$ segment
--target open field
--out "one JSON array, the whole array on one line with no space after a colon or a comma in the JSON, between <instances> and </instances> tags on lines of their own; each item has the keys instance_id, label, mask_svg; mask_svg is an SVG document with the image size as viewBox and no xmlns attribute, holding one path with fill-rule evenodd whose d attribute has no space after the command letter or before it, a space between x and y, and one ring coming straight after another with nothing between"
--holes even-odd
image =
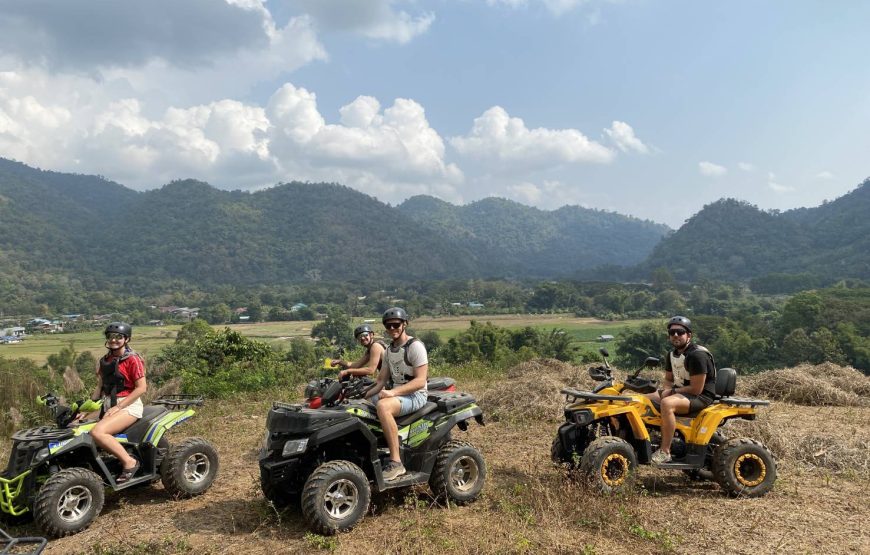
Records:
<instances>
[{"instance_id":1,"label":"open field","mask_svg":"<svg viewBox=\"0 0 870 555\"><path fill-rule=\"evenodd\" d=\"M865 524L870 513L870 449L870 406L803 406L777 402L740 432L768 442L777 456L779 476L772 493L760 499L727 498L714 483L688 481L682 474L641 467L637 487L627 495L608 497L595 495L549 462L549 445L560 420L561 404L555 391L538 392L518 376L516 384L466 381L462 385L494 406L500 397L516 396L544 408L523 413L519 419L490 419L485 427L472 425L467 434L455 433L479 446L488 464L488 481L481 498L466 507L444 507L434 504L426 487L375 499L371 511L354 531L330 538L309 533L296 511L276 512L260 495L256 457L272 395L288 400L299 392L251 395L224 403L211 402L197 417L171 432L173 441L198 434L215 443L221 456L221 472L211 491L189 500L170 499L159 484L122 495L109 495L102 516L84 533L50 542L47 554L129 555L138 554L259 554L329 552L352 553L676 553L870 553L870 531ZM524 367L524 376L531 368L550 381L584 374L584 370L556 363ZM31 526L12 527L17 535L37 533ZM850 466L837 469L837 463L848 461ZM827 460L839 452L840 461Z\"/></svg>"},{"instance_id":2,"label":"open field","mask_svg":"<svg viewBox=\"0 0 870 555\"><path fill-rule=\"evenodd\" d=\"M488 321L496 325L513 329L529 326L546 329L557 328L564 330L578 343L592 343L601 334L617 335L623 328L641 325L645 320L613 322L562 315L500 315L488 316L472 316L432 318L426 317L413 320L412 327L417 331L434 330L446 340L467 328L471 320ZM103 338L99 331L64 334L42 334L30 336L21 343L0 345L0 356L7 358L29 358L40 364L45 363L49 355L58 352L72 342L77 352L90 351L97 357L103 352ZM317 322L307 321L293 321L227 325L248 337L286 348L288 339L295 337L309 337L312 327ZM135 326L133 347L146 357L155 354L164 346L173 341L181 325L158 326ZM354 325L361 323L362 319L356 319Z\"/></svg>"}]
</instances>

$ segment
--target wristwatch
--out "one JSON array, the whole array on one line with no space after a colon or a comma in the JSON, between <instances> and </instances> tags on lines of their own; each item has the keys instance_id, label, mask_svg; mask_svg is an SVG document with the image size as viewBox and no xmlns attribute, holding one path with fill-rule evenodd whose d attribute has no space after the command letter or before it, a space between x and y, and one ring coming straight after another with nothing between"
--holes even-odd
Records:
<instances>
[{"instance_id":1,"label":"wristwatch","mask_svg":"<svg viewBox=\"0 0 870 555\"><path fill-rule=\"evenodd\" d=\"M673 386L671 389L671 395L675 394L676 392L676 386Z\"/></svg>"}]
</instances>

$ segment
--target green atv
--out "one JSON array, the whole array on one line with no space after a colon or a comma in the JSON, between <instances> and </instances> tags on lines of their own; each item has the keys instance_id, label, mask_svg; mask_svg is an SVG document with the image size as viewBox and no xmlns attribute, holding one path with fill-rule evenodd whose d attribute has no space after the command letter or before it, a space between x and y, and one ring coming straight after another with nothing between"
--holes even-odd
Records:
<instances>
[{"instance_id":1,"label":"green atv","mask_svg":"<svg viewBox=\"0 0 870 555\"><path fill-rule=\"evenodd\" d=\"M369 388L360 380L331 383L321 395L322 408L313 409L301 404L274 403L267 420L264 445L259 456L261 484L264 496L278 507L290 505L300 506L305 520L315 532L326 535L349 530L360 521L368 510L372 489L378 492L428 483L436 497L464 505L476 499L484 486L486 467L482 456L471 443L452 439L451 432L456 428L465 431L472 419L483 425L482 411L471 394L456 392L429 392L428 402L416 412L397 418L401 457L408 473L390 481L384 479L382 470L389 457L374 403L362 399Z\"/></svg>"},{"instance_id":2,"label":"green atv","mask_svg":"<svg viewBox=\"0 0 870 555\"><path fill-rule=\"evenodd\" d=\"M630 487L638 464L652 464L651 455L659 447L661 420L659 404L644 395L656 391L656 382L638 375L643 368L657 366L660 360L650 356L644 364L622 382L615 379L607 360L608 350L600 349L605 365L589 369L590 378L600 383L590 392L569 388L561 389L567 400L564 410L565 422L560 426L552 444L551 455L553 461L585 474L596 489L607 494ZM656 465L657 468L682 471L693 480L715 480L726 493L735 496L759 497L766 494L773 487L777 471L774 455L761 442L748 438L727 438L718 430L732 419L755 420L757 407L769 406L769 401L734 397L737 372L729 367L717 370L714 402L700 411L677 415L675 437L671 446L672 462Z\"/></svg>"},{"instance_id":3,"label":"green atv","mask_svg":"<svg viewBox=\"0 0 870 555\"><path fill-rule=\"evenodd\" d=\"M121 472L121 463L113 456L99 450L89 433L98 421L73 422L76 413L100 410L100 404L89 401L65 406L51 393L38 397L38 403L46 406L55 418L55 426L43 426L16 432L12 437L14 443L6 470L0 476L0 519L10 522L33 518L44 532L51 537L60 537L76 533L86 528L96 519L103 507L106 487L114 491L129 489L161 479L166 490L173 495L193 496L204 492L211 486L219 467L218 456L213 446L202 438L188 438L172 446L164 433L194 415L193 407L202 405L202 396L170 395L161 397L144 408L143 417L115 437L141 464L140 470L128 481L118 485L115 477Z\"/></svg>"}]
</instances>

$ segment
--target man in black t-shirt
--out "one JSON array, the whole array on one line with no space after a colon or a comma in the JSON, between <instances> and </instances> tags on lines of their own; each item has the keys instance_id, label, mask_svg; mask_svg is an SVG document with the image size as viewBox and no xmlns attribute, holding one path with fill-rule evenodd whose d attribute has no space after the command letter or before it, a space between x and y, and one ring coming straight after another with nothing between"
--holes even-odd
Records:
<instances>
[{"instance_id":1,"label":"man in black t-shirt","mask_svg":"<svg viewBox=\"0 0 870 555\"><path fill-rule=\"evenodd\" d=\"M652 456L652 463L657 464L665 464L671 461L670 448L676 426L676 415L699 411L713 402L715 393L716 370L712 354L704 347L692 343L692 325L690 320L682 316L675 316L668 321L668 337L674 349L667 356L665 368L665 380L662 388L647 397L661 404L661 447Z\"/></svg>"}]
</instances>

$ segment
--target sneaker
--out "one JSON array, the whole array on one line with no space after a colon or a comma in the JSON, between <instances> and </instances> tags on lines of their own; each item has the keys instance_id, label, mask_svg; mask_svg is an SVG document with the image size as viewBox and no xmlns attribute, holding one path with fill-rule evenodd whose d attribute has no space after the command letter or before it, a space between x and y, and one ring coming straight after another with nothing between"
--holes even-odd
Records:
<instances>
[{"instance_id":1,"label":"sneaker","mask_svg":"<svg viewBox=\"0 0 870 555\"><path fill-rule=\"evenodd\" d=\"M384 479L388 481L393 480L402 475L406 473L406 469L401 462L394 461L390 460L383 468L383 473Z\"/></svg>"},{"instance_id":2,"label":"sneaker","mask_svg":"<svg viewBox=\"0 0 870 555\"><path fill-rule=\"evenodd\" d=\"M671 457L670 453L668 453L658 450L652 454L651 459L652 464L665 464L671 462Z\"/></svg>"}]
</instances>

